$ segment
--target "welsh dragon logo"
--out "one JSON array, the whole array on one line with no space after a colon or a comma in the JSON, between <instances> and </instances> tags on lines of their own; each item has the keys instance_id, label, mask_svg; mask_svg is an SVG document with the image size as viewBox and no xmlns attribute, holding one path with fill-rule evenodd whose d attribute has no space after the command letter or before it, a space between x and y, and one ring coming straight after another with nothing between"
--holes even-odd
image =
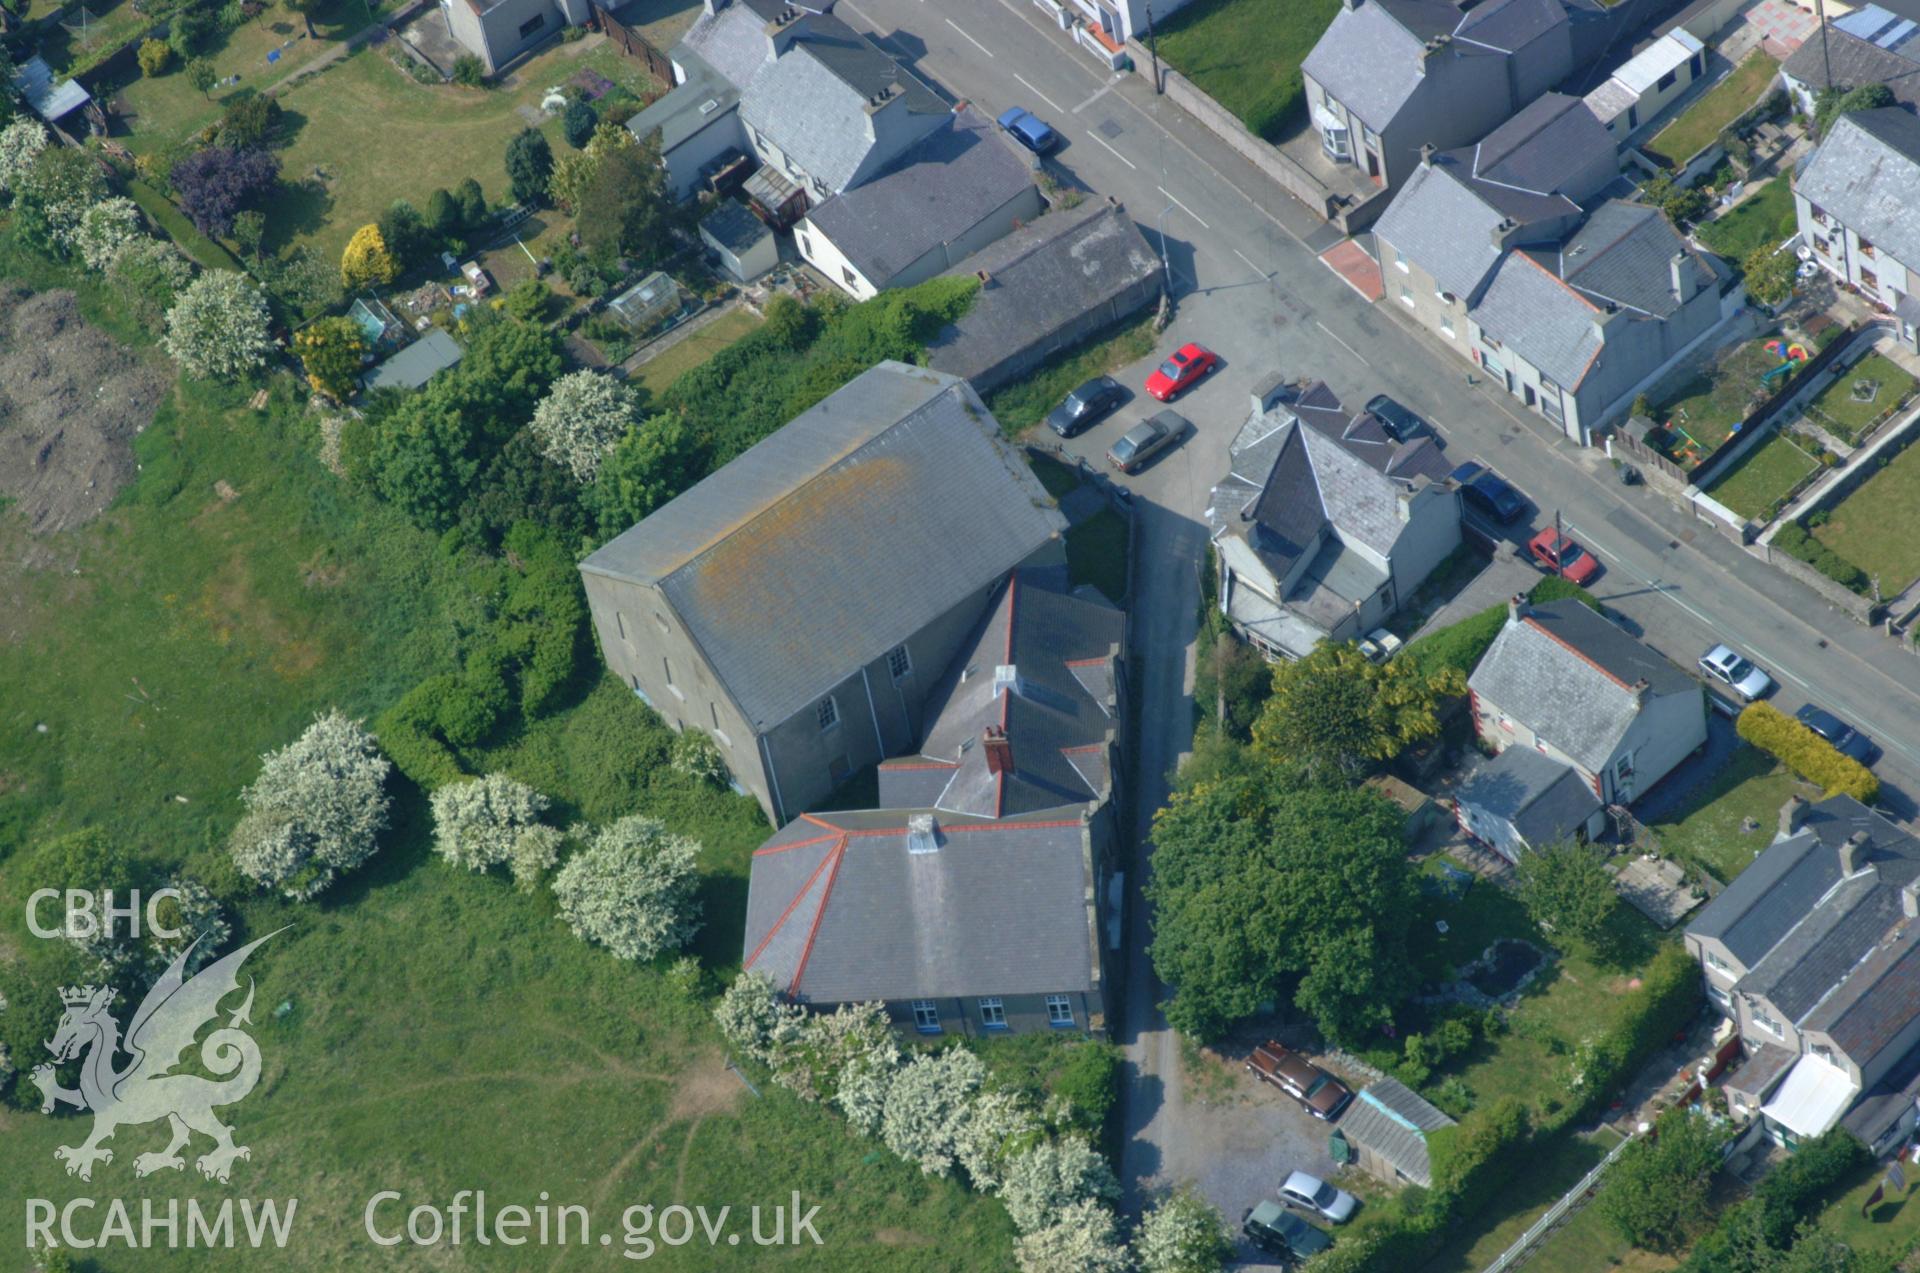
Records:
<instances>
[{"instance_id":1,"label":"welsh dragon logo","mask_svg":"<svg viewBox=\"0 0 1920 1273\"><path fill-rule=\"evenodd\" d=\"M218 1080L173 1072L203 1026L218 1017L220 1000L239 989L238 972L251 953L274 934L269 934L217 960L189 979L184 973L193 945L179 953L143 999L122 1039L112 1011L113 987L78 986L61 989L66 1009L53 1039L46 1044L56 1063L84 1056L77 1090L59 1087L52 1062L36 1067L31 1078L43 1094L42 1112L51 1113L61 1102L95 1114L92 1132L81 1145L54 1150L69 1174L90 1181L95 1162L112 1162L114 1152L102 1145L118 1128L167 1119L172 1139L163 1151L140 1154L135 1161L136 1174L143 1177L163 1169L184 1169L182 1153L195 1131L215 1141L213 1149L196 1160L203 1176L227 1183L235 1159L250 1158L249 1148L235 1144L232 1128L220 1122L213 1110L239 1102L255 1088L261 1073L261 1056L255 1041L239 1027L248 1024L255 991L250 977L245 1001L201 1043L200 1061ZM124 1069L115 1069L116 1054L122 1050L133 1059Z\"/></svg>"}]
</instances>

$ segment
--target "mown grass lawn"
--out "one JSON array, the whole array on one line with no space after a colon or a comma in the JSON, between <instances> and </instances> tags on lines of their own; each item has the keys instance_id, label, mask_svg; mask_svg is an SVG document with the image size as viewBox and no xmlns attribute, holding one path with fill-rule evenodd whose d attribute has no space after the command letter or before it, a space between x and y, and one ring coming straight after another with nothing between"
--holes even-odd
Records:
<instances>
[{"instance_id":1,"label":"mown grass lawn","mask_svg":"<svg viewBox=\"0 0 1920 1273\"><path fill-rule=\"evenodd\" d=\"M1304 0L1281 7L1272 0L1195 0L1158 23L1158 55L1264 139L1278 140L1305 117L1305 98L1300 66L1340 9L1340 0Z\"/></svg>"},{"instance_id":2,"label":"mown grass lawn","mask_svg":"<svg viewBox=\"0 0 1920 1273\"><path fill-rule=\"evenodd\" d=\"M1750 406L1763 390L1762 377L1782 361L1765 350L1765 341L1755 339L1719 351L1711 365L1703 368L1655 406L1654 418L1671 436L1668 452L1684 465L1695 463L1726 439L1747 414ZM1698 449L1690 461L1685 454L1689 439Z\"/></svg>"},{"instance_id":3,"label":"mown grass lawn","mask_svg":"<svg viewBox=\"0 0 1920 1273\"><path fill-rule=\"evenodd\" d=\"M1723 473L1707 493L1716 500L1745 517L1763 521L1800 481L1819 468L1819 464L1780 429L1751 449Z\"/></svg>"},{"instance_id":4,"label":"mown grass lawn","mask_svg":"<svg viewBox=\"0 0 1920 1273\"><path fill-rule=\"evenodd\" d=\"M1055 355L1026 376L997 389L984 400L1007 437L1017 437L1038 424L1075 387L1095 376L1112 372L1151 353L1155 342L1150 313L1095 336ZM1142 393L1138 385L1127 385L1129 392Z\"/></svg>"},{"instance_id":5,"label":"mown grass lawn","mask_svg":"<svg viewBox=\"0 0 1920 1273\"><path fill-rule=\"evenodd\" d=\"M1848 443L1856 442L1866 430L1902 403L1915 388L1915 378L1885 355L1875 350L1846 369L1809 404L1808 413L1819 425Z\"/></svg>"},{"instance_id":6,"label":"mown grass lawn","mask_svg":"<svg viewBox=\"0 0 1920 1273\"><path fill-rule=\"evenodd\" d=\"M683 373L701 364L759 327L762 319L744 307L736 308L685 338L660 355L642 364L629 381L656 396Z\"/></svg>"},{"instance_id":7,"label":"mown grass lawn","mask_svg":"<svg viewBox=\"0 0 1920 1273\"><path fill-rule=\"evenodd\" d=\"M261 751L283 744L329 705L369 718L424 675L449 669L478 621L469 559L361 497L317 463L314 422L291 379L277 376L266 412L245 406L252 389L181 391L138 441L143 472L112 510L59 542L78 559L73 570L7 570L0 692L0 975L31 949L23 918L32 846L79 827L103 826L135 856L170 868L182 863L230 897L239 937L279 932L247 966L259 982L252 1029L266 1061L260 1088L226 1113L252 1154L227 1187L169 1173L137 1180L131 1159L164 1143L161 1127L123 1128L92 1184L62 1175L52 1151L85 1135L82 1120L0 1109L0 1196L154 1200L299 1199L286 1268L368 1268L386 1258L365 1236L361 1214L375 1190L401 1190L405 1208L484 1188L495 1204L580 1203L618 1243L620 1210L635 1203L748 1207L805 1198L825 1245L786 1249L781 1264L816 1269L1002 1269L1012 1233L1002 1208L849 1135L838 1117L767 1084L758 1100L726 1068L706 998L738 964L747 856L768 830L754 802L683 777L636 747L661 727L626 690L590 675L566 710L493 740L475 766L508 771L552 794L561 823L645 813L700 841L705 918L694 980L619 961L577 940L556 916L551 895L452 870L429 852L424 798L396 777L392 822L373 861L316 902L300 906L251 894L227 866L224 844ZM448 1268L605 1268L609 1253L598 1244L539 1252L469 1244L435 1253ZM672 1268L744 1267L768 1254L698 1244L670 1253ZM112 1249L104 1263L132 1273L180 1265L169 1251ZM255 1269L254 1251L196 1251L193 1268ZM27 540L17 516L0 513L0 550L17 563ZM24 1214L0 1216L0 1244L22 1248ZM89 313L109 302L78 278Z\"/></svg>"},{"instance_id":8,"label":"mown grass lawn","mask_svg":"<svg viewBox=\"0 0 1920 1273\"><path fill-rule=\"evenodd\" d=\"M1776 246L1796 232L1796 216L1790 185L1783 176L1769 180L1755 193L1719 218L1698 226L1698 237L1710 249L1738 263L1758 248Z\"/></svg>"},{"instance_id":9,"label":"mown grass lawn","mask_svg":"<svg viewBox=\"0 0 1920 1273\"><path fill-rule=\"evenodd\" d=\"M1812 799L1819 798L1819 789L1798 779L1772 757L1744 742L1739 743L1725 766L1672 821L1655 825L1652 829L1667 854L1704 869L1723 882L1730 881L1771 843L1778 824L1778 811L1795 792ZM1749 817L1759 824L1757 831L1742 831L1742 823Z\"/></svg>"},{"instance_id":10,"label":"mown grass lawn","mask_svg":"<svg viewBox=\"0 0 1920 1273\"><path fill-rule=\"evenodd\" d=\"M1663 1273L1678 1266L1674 1258L1642 1250L1631 1245L1603 1217L1598 1208L1588 1205L1548 1237L1526 1262L1525 1267L1533 1273L1591 1273L1595 1270L1605 1270L1609 1273Z\"/></svg>"},{"instance_id":11,"label":"mown grass lawn","mask_svg":"<svg viewBox=\"0 0 1920 1273\"><path fill-rule=\"evenodd\" d=\"M1910 1162L1902 1165L1910 1184L1905 1194L1888 1187L1885 1197L1871 1208L1864 1208L1867 1200L1886 1177L1886 1164L1876 1164L1862 1171L1848 1190L1838 1197L1816 1218L1819 1227L1835 1235L1861 1253L1886 1252L1899 1256L1920 1247L1920 1200L1912 1183L1915 1170Z\"/></svg>"},{"instance_id":12,"label":"mown grass lawn","mask_svg":"<svg viewBox=\"0 0 1920 1273\"><path fill-rule=\"evenodd\" d=\"M1814 535L1844 558L1879 580L1883 596L1894 597L1920 576L1920 447L1909 446L1831 510L1827 522L1811 528Z\"/></svg>"},{"instance_id":13,"label":"mown grass lawn","mask_svg":"<svg viewBox=\"0 0 1920 1273\"><path fill-rule=\"evenodd\" d=\"M1720 82L1699 98L1678 117L1653 138L1648 148L1677 168L1711 143L1733 122L1757 103L1778 69L1778 63L1763 51L1755 49Z\"/></svg>"},{"instance_id":14,"label":"mown grass lawn","mask_svg":"<svg viewBox=\"0 0 1920 1273\"><path fill-rule=\"evenodd\" d=\"M1610 1129L1603 1128L1592 1135L1559 1134L1545 1144L1528 1148L1527 1162L1492 1208L1502 1216L1498 1224L1485 1230L1469 1222L1424 1268L1423 1273L1480 1273L1516 1240L1556 1201L1598 1163L1621 1137ZM1584 1272L1609 1266L1593 1259L1590 1250L1586 1262L1561 1266ZM1538 1268L1537 1255L1526 1267Z\"/></svg>"}]
</instances>

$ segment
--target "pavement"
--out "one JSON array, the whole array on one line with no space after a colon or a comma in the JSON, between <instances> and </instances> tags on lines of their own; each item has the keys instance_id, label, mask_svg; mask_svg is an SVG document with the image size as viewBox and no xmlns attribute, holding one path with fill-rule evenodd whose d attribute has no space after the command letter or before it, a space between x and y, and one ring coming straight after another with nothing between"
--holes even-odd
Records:
<instances>
[{"instance_id":1,"label":"pavement","mask_svg":"<svg viewBox=\"0 0 1920 1273\"><path fill-rule=\"evenodd\" d=\"M1370 304L1317 256L1341 237L1133 73L1105 73L1026 0L974 0L949 6L914 0L842 0L835 12L873 35L953 97L971 101L990 117L1015 104L1034 110L1067 139L1049 163L1061 177L1122 201L1165 261L1178 305L1153 357L1114 374L1137 387L1155 362L1187 340L1202 341L1225 365L1175 405L1197 428L1188 441L1130 480L1140 510L1135 653L1142 674L1138 861L1129 873L1128 958L1124 1043L1129 1063L1122 1169L1131 1201L1168 1180L1167 1164L1197 1160L1173 1035L1157 1008L1163 995L1146 956L1151 920L1138 888L1150 867L1146 834L1191 737L1192 644L1205 533L1200 518L1257 381L1274 372L1325 379L1350 406L1385 391L1436 423L1454 460L1482 457L1535 500L1540 524L1555 518L1607 565L1594 591L1656 647L1686 668L1715 640L1733 643L1782 681L1777 705L1789 712L1809 695L1874 736L1887 751L1878 768L1895 812L1908 817L1920 775L1920 662L1882 635L1860 628L1720 534L1644 487L1621 486L1604 454L1572 443L1400 316L1393 301ZM1160 405L1143 394L1068 446L1098 464L1108 444ZM1235 1215L1243 1202L1215 1200Z\"/></svg>"}]
</instances>

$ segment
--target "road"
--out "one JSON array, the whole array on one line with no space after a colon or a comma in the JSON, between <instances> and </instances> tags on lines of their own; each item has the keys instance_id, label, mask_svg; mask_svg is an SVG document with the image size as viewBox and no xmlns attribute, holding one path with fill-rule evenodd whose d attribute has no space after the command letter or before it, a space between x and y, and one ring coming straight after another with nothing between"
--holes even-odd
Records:
<instances>
[{"instance_id":1,"label":"road","mask_svg":"<svg viewBox=\"0 0 1920 1273\"><path fill-rule=\"evenodd\" d=\"M1191 644L1207 495L1226 465L1227 444L1247 414L1249 388L1271 372L1324 379L1352 406L1384 390L1438 424L1452 459L1485 458L1533 498L1545 523L1555 515L1608 566L1595 592L1682 667L1716 640L1728 640L1777 675L1786 711L1811 697L1871 733L1887 751L1878 768L1895 811L1909 817L1920 781L1920 661L1858 625L1647 489L1622 487L1602 452L1577 447L1503 393L1469 381L1466 364L1398 315L1391 303L1368 304L1316 259L1338 236L1132 73L1106 74L1025 0L842 0L836 11L990 118L1013 104L1034 109L1067 139L1050 164L1066 178L1123 202L1167 263L1179 307L1153 358L1117 374L1136 389L1155 360L1185 340L1202 340L1226 365L1177 405L1197 426L1195 437L1133 480L1143 515L1136 655L1143 663L1140 830L1166 795L1167 777L1190 742ZM1161 994L1144 953L1150 927L1136 888L1132 890L1126 1047L1133 1067L1123 1168L1130 1190L1167 1180L1169 1167L1192 1156L1179 1145L1182 1100L1177 1049L1155 1006ZM1113 439L1158 405L1141 396L1070 446L1096 462ZM1145 847L1133 883L1145 875Z\"/></svg>"}]
</instances>

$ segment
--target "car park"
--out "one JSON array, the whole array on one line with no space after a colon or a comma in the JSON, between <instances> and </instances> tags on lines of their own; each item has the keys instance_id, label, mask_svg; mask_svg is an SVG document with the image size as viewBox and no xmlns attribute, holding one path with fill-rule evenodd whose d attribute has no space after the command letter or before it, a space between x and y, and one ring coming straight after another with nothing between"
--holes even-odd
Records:
<instances>
[{"instance_id":1,"label":"car park","mask_svg":"<svg viewBox=\"0 0 1920 1273\"><path fill-rule=\"evenodd\" d=\"M1070 392L1059 406L1046 417L1046 425L1061 438L1072 438L1099 421L1126 400L1126 390L1109 376L1099 376L1082 384Z\"/></svg>"},{"instance_id":2,"label":"car park","mask_svg":"<svg viewBox=\"0 0 1920 1273\"><path fill-rule=\"evenodd\" d=\"M1061 137L1057 132L1027 109L1014 106L997 117L999 126L1023 146L1039 155L1046 155L1057 149L1061 143Z\"/></svg>"},{"instance_id":3,"label":"car park","mask_svg":"<svg viewBox=\"0 0 1920 1273\"><path fill-rule=\"evenodd\" d=\"M1107 453L1107 461L1127 475L1135 473L1162 451L1174 445L1192 427L1185 418L1170 410L1160 412L1130 430L1114 443Z\"/></svg>"},{"instance_id":4,"label":"car park","mask_svg":"<svg viewBox=\"0 0 1920 1273\"><path fill-rule=\"evenodd\" d=\"M1306 1172L1294 1171L1287 1177L1278 1190L1279 1201L1284 1205L1307 1211L1338 1225L1351 1218L1358 1204L1354 1196Z\"/></svg>"},{"instance_id":5,"label":"car park","mask_svg":"<svg viewBox=\"0 0 1920 1273\"><path fill-rule=\"evenodd\" d=\"M1286 1093L1315 1118L1328 1122L1335 1121L1352 1099L1352 1092L1334 1076L1278 1042L1270 1040L1253 1048L1245 1067L1257 1077Z\"/></svg>"},{"instance_id":6,"label":"car park","mask_svg":"<svg viewBox=\"0 0 1920 1273\"><path fill-rule=\"evenodd\" d=\"M1725 644L1716 644L1699 659L1698 664L1701 671L1709 677L1729 686L1744 700L1750 702L1764 696L1774 688L1774 682L1766 673Z\"/></svg>"},{"instance_id":7,"label":"car park","mask_svg":"<svg viewBox=\"0 0 1920 1273\"><path fill-rule=\"evenodd\" d=\"M1242 1232L1249 1242L1259 1250L1284 1260L1302 1261L1330 1248L1333 1240L1329 1234L1271 1201L1264 1200L1248 1210L1243 1217Z\"/></svg>"},{"instance_id":8,"label":"car park","mask_svg":"<svg viewBox=\"0 0 1920 1273\"><path fill-rule=\"evenodd\" d=\"M1529 552L1538 564L1575 584L1584 586L1599 575L1601 568L1597 560L1579 544L1555 528L1550 527L1539 532L1528 543Z\"/></svg>"},{"instance_id":9,"label":"car park","mask_svg":"<svg viewBox=\"0 0 1920 1273\"><path fill-rule=\"evenodd\" d=\"M1379 420L1385 432L1395 441L1405 442L1432 431L1427 422L1416 413L1386 394L1378 394L1367 402L1365 410Z\"/></svg>"},{"instance_id":10,"label":"car park","mask_svg":"<svg viewBox=\"0 0 1920 1273\"><path fill-rule=\"evenodd\" d=\"M1145 387L1149 395L1162 402L1170 402L1216 368L1218 364L1217 355L1197 343L1188 343L1168 357L1147 379Z\"/></svg>"},{"instance_id":11,"label":"car park","mask_svg":"<svg viewBox=\"0 0 1920 1273\"><path fill-rule=\"evenodd\" d=\"M1872 739L1831 713L1809 702L1795 712L1796 719L1848 757L1864 765L1872 763L1880 751Z\"/></svg>"},{"instance_id":12,"label":"car park","mask_svg":"<svg viewBox=\"0 0 1920 1273\"><path fill-rule=\"evenodd\" d=\"M1483 464L1469 461L1458 466L1451 474L1451 479L1459 486L1462 497L1469 506L1500 524L1512 523L1526 512L1527 502L1514 487Z\"/></svg>"}]
</instances>

